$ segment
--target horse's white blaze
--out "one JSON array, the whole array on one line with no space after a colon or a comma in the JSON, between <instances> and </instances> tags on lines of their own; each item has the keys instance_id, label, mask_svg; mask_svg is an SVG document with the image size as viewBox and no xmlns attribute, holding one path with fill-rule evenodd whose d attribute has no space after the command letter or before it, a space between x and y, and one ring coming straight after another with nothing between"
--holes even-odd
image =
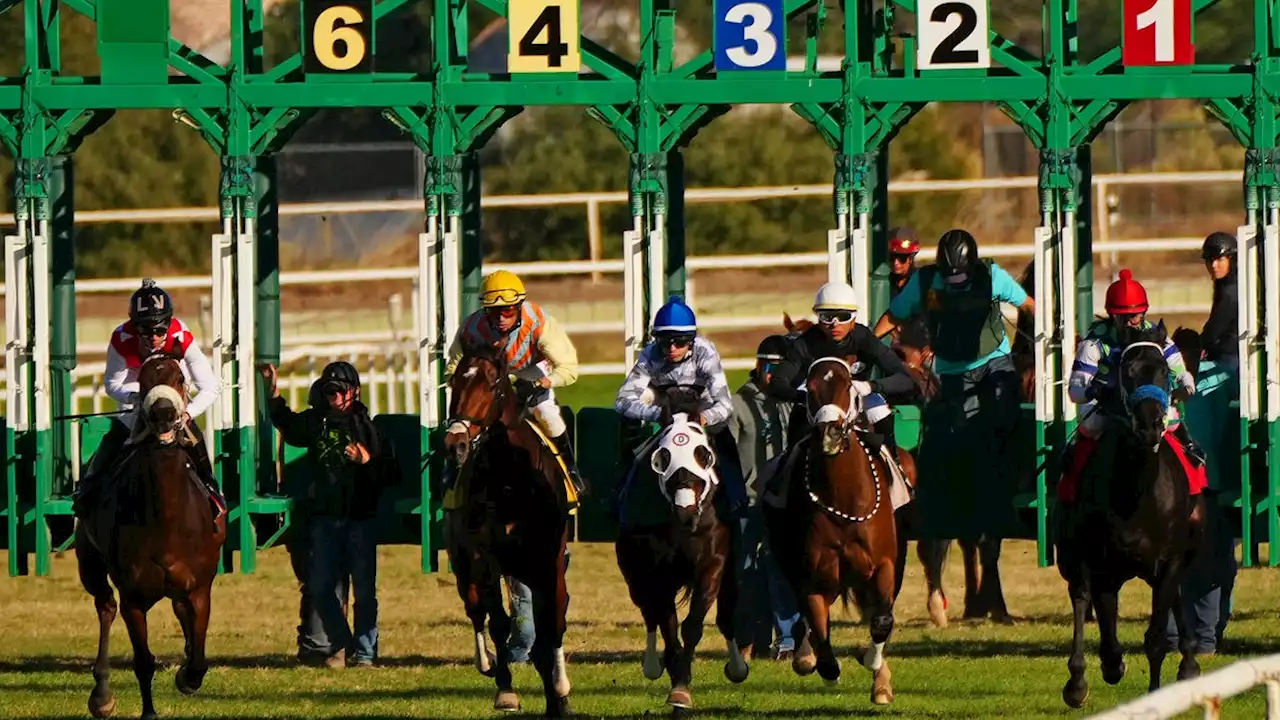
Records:
<instances>
[{"instance_id":1,"label":"horse's white blaze","mask_svg":"<svg viewBox=\"0 0 1280 720\"><path fill-rule=\"evenodd\" d=\"M839 423L844 421L846 415L845 411L834 404L825 404L815 414L813 420L813 424L832 423Z\"/></svg>"},{"instance_id":2,"label":"horse's white blaze","mask_svg":"<svg viewBox=\"0 0 1280 720\"><path fill-rule=\"evenodd\" d=\"M475 635L475 643L474 658L477 669L483 674L487 674L490 670L491 665L488 651L486 645L486 637L484 632L477 632Z\"/></svg>"},{"instance_id":3,"label":"horse's white blaze","mask_svg":"<svg viewBox=\"0 0 1280 720\"><path fill-rule=\"evenodd\" d=\"M866 668L873 672L878 671L883 664L883 651L885 643L876 643L867 649L863 656L862 663Z\"/></svg>"},{"instance_id":4,"label":"horse's white blaze","mask_svg":"<svg viewBox=\"0 0 1280 720\"><path fill-rule=\"evenodd\" d=\"M661 677L664 669L657 648L657 630L650 630L647 635L646 646L642 664L643 675L650 680L655 680Z\"/></svg>"},{"instance_id":5,"label":"horse's white blaze","mask_svg":"<svg viewBox=\"0 0 1280 720\"><path fill-rule=\"evenodd\" d=\"M167 400L181 413L185 410L186 400L178 391L167 385L157 385L150 390L142 401L142 410L144 414L149 412L156 402L162 399Z\"/></svg>"},{"instance_id":6,"label":"horse's white blaze","mask_svg":"<svg viewBox=\"0 0 1280 720\"><path fill-rule=\"evenodd\" d=\"M696 496L693 490L688 488L681 488L676 491L674 498L674 502L677 507L684 508L691 508L696 506Z\"/></svg>"},{"instance_id":7,"label":"horse's white blaze","mask_svg":"<svg viewBox=\"0 0 1280 720\"><path fill-rule=\"evenodd\" d=\"M478 371L479 367L471 367L463 373L463 377L469 379L475 377Z\"/></svg>"},{"instance_id":8,"label":"horse's white blaze","mask_svg":"<svg viewBox=\"0 0 1280 720\"><path fill-rule=\"evenodd\" d=\"M832 380L834 376L833 371L828 370L824 375L823 378L824 381L828 381Z\"/></svg>"},{"instance_id":9,"label":"horse's white blaze","mask_svg":"<svg viewBox=\"0 0 1280 720\"><path fill-rule=\"evenodd\" d=\"M554 687L558 698L568 696L571 690L571 685L567 675L567 668L563 648L557 648L554 652L553 677Z\"/></svg>"},{"instance_id":10,"label":"horse's white blaze","mask_svg":"<svg viewBox=\"0 0 1280 720\"><path fill-rule=\"evenodd\" d=\"M462 421L456 421L450 425L447 430L447 434L466 434L470 431L468 425Z\"/></svg>"},{"instance_id":11,"label":"horse's white blaze","mask_svg":"<svg viewBox=\"0 0 1280 720\"><path fill-rule=\"evenodd\" d=\"M738 681L745 680L749 672L749 667L742 653L734 640L730 639L726 639L726 645L729 658L726 668L726 675L733 681Z\"/></svg>"}]
</instances>

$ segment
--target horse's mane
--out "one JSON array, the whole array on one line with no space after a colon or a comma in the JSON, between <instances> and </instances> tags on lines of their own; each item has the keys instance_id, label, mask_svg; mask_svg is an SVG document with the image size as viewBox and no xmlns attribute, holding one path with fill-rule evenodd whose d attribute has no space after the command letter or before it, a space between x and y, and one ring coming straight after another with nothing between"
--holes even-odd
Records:
<instances>
[{"instance_id":1,"label":"horse's mane","mask_svg":"<svg viewBox=\"0 0 1280 720\"><path fill-rule=\"evenodd\" d=\"M473 359L482 359L493 363L502 375L505 371L507 366L507 358L498 345L481 342L472 342L464 344L462 360Z\"/></svg>"}]
</instances>

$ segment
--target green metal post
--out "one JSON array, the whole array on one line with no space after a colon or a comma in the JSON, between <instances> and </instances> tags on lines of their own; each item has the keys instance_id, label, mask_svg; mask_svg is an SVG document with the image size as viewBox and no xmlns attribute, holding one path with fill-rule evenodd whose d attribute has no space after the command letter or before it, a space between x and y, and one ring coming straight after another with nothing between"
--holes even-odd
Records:
<instances>
[{"instance_id":1,"label":"green metal post","mask_svg":"<svg viewBox=\"0 0 1280 720\"><path fill-rule=\"evenodd\" d=\"M869 233L870 251L870 278L867 311L862 321L872 326L888 308L890 295L890 274L888 242L888 233L891 223L889 211L888 186L890 178L889 161L890 146L886 145L877 152L874 181L870 190L871 208L871 225Z\"/></svg>"},{"instance_id":2,"label":"green metal post","mask_svg":"<svg viewBox=\"0 0 1280 720\"><path fill-rule=\"evenodd\" d=\"M666 171L663 177L663 191L661 196L665 201L666 248L665 252L666 292L667 296L676 295L684 296L687 292L687 249L685 233L685 174L683 153L679 149L666 152ZM663 303L665 298L656 300Z\"/></svg>"},{"instance_id":3,"label":"green metal post","mask_svg":"<svg viewBox=\"0 0 1280 720\"><path fill-rule=\"evenodd\" d=\"M74 162L69 155L50 157L48 181L51 211L50 266L52 277L51 299L52 339L51 354L51 397L53 417L64 417L74 413L72 372L77 364L77 352L75 290L74 177ZM71 434L76 428L74 421L55 420L53 426L54 495L65 497L72 491L72 464L80 464L81 458L72 456L73 444Z\"/></svg>"},{"instance_id":4,"label":"green metal post","mask_svg":"<svg viewBox=\"0 0 1280 720\"><path fill-rule=\"evenodd\" d=\"M479 309L479 298L483 272L482 263L483 251L481 237L481 173L477 152L469 151L452 156L450 165L455 184L459 191L449 210L449 215L461 215L460 264L462 297L461 302L461 311L463 318Z\"/></svg>"},{"instance_id":5,"label":"green metal post","mask_svg":"<svg viewBox=\"0 0 1280 720\"><path fill-rule=\"evenodd\" d=\"M278 199L276 180L276 159L274 155L264 155L257 158L253 175L254 201L257 217L255 285L256 290L254 359L255 366L266 363L279 366L281 353L281 312L280 305ZM256 404L257 456L262 461L257 463L257 489L268 488L272 495L280 492L280 479L276 477L276 438L270 418L266 389L254 374L258 400Z\"/></svg>"}]
</instances>

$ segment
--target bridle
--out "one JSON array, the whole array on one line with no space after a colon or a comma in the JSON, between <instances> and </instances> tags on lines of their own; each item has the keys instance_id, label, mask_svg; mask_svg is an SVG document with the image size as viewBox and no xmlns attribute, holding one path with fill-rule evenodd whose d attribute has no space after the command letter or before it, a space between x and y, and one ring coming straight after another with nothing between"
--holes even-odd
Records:
<instances>
[{"instance_id":1,"label":"bridle","mask_svg":"<svg viewBox=\"0 0 1280 720\"><path fill-rule=\"evenodd\" d=\"M832 404L827 404L815 411L808 407L813 398L806 397L806 409L811 428L823 422L837 423L841 431L841 454L851 447L850 438L855 439L867 457L872 476L875 498L873 507L865 516L846 513L823 502L811 487L812 451L804 452L804 465L801 470L804 481L804 489L810 501L820 509L840 519L855 523L868 522L877 513L882 501L881 483L874 457L856 430L856 421L862 414L861 397L852 390L852 371L847 361L837 357L825 357L815 360L810 366L805 378L812 374L814 368L826 363L837 363L850 373L850 409L841 411ZM830 408L841 413L833 418L831 412L822 412Z\"/></svg>"},{"instance_id":2,"label":"bridle","mask_svg":"<svg viewBox=\"0 0 1280 720\"><path fill-rule=\"evenodd\" d=\"M509 382L505 377L505 370L500 364L491 359L478 356L471 356L468 369L460 375L468 378L481 369L473 363L480 360L494 364L498 377L486 387L493 395L485 416L481 417L460 413L452 409L449 417L446 422L446 428L451 429L456 425L460 425L469 438L466 464L476 456L476 452L487 440L493 428L498 424L508 393L513 391ZM451 405L460 405L462 396L455 392Z\"/></svg>"},{"instance_id":3,"label":"bridle","mask_svg":"<svg viewBox=\"0 0 1280 720\"><path fill-rule=\"evenodd\" d=\"M1168 391L1156 385L1150 384L1142 385L1135 389L1133 393L1129 393L1124 382L1125 359L1134 348L1147 347L1155 349L1163 360L1164 347L1159 344L1151 341L1138 341L1127 346L1122 350L1118 363L1119 385L1119 392L1123 406L1126 412L1131 414L1134 406L1139 402L1146 400L1156 400L1161 404L1162 412L1167 411L1170 401Z\"/></svg>"},{"instance_id":4,"label":"bridle","mask_svg":"<svg viewBox=\"0 0 1280 720\"><path fill-rule=\"evenodd\" d=\"M862 401L860 396L852 390L852 369L847 361L838 357L824 357L816 360L811 363L806 374L806 378L812 374L814 368L820 365L829 363L836 364L844 368L849 375L850 381L850 407L846 410L842 410L833 404L826 404L816 409L812 409L813 397L806 392L806 409L807 417L811 427L815 427L822 423L836 423L842 432L842 437L847 448L848 438L856 426L856 420L862 415Z\"/></svg>"}]
</instances>

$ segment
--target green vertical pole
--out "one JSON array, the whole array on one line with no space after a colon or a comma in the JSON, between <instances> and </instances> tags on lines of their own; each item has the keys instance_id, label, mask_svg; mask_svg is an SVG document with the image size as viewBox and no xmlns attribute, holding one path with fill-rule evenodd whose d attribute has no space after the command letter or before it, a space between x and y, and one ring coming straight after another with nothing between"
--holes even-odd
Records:
<instances>
[{"instance_id":1,"label":"green vertical pole","mask_svg":"<svg viewBox=\"0 0 1280 720\"><path fill-rule=\"evenodd\" d=\"M481 237L481 173L477 152L469 151L453 156L456 169L460 204L450 209L450 214L461 214L460 263L462 297L461 302L462 318L479 309L479 297L483 271L482 264L483 251Z\"/></svg>"},{"instance_id":2,"label":"green vertical pole","mask_svg":"<svg viewBox=\"0 0 1280 720\"><path fill-rule=\"evenodd\" d=\"M1255 509L1253 503L1252 476L1255 445L1253 441L1253 424L1241 404L1239 419L1239 438L1241 511L1240 516L1242 531L1242 564L1246 567L1254 566L1253 530ZM1247 223L1254 226L1255 232L1260 228L1259 217L1261 189L1256 183L1258 175L1258 154L1256 148L1246 151L1244 173L1244 200ZM1247 357L1241 357L1239 371L1242 376L1249 372ZM1247 300L1254 304L1258 304L1260 296L1255 289ZM1251 387L1247 391L1256 398L1258 389Z\"/></svg>"},{"instance_id":3,"label":"green vertical pole","mask_svg":"<svg viewBox=\"0 0 1280 720\"><path fill-rule=\"evenodd\" d=\"M687 249L685 233L685 173L683 153L677 149L666 152L666 171L663 177L665 181L662 193L666 203L665 223L666 231L666 250L665 254L666 290L667 296L676 295L685 296L687 292Z\"/></svg>"},{"instance_id":4,"label":"green vertical pole","mask_svg":"<svg viewBox=\"0 0 1280 720\"><path fill-rule=\"evenodd\" d=\"M49 189L51 212L50 230L51 307L52 332L51 337L51 397L54 418L74 414L72 373L77 363L77 345L75 309L74 167L73 158L67 154L50 158ZM71 434L75 429L74 421L53 420L54 493L59 496L67 496L72 490L72 463L79 464L81 459L71 455L73 445Z\"/></svg>"},{"instance_id":5,"label":"green vertical pole","mask_svg":"<svg viewBox=\"0 0 1280 720\"><path fill-rule=\"evenodd\" d=\"M264 155L256 158L253 177L254 193L253 199L257 217L255 284L255 342L254 355L255 367L266 362L279 366L281 351L281 322L279 264L278 200L275 155ZM280 485L275 470L276 440L267 405L268 399L267 390L255 374L257 399L255 425L257 429L257 488L271 488L272 495L280 491Z\"/></svg>"},{"instance_id":6,"label":"green vertical pole","mask_svg":"<svg viewBox=\"0 0 1280 720\"><path fill-rule=\"evenodd\" d=\"M888 231L891 221L889 214L888 185L890 177L889 164L890 145L886 145L877 152L874 179L870 189L871 209L871 230L869 234L870 250L870 278L868 299L869 307L863 321L873 326L880 316L888 310L890 294L890 273L888 243Z\"/></svg>"}]
</instances>

